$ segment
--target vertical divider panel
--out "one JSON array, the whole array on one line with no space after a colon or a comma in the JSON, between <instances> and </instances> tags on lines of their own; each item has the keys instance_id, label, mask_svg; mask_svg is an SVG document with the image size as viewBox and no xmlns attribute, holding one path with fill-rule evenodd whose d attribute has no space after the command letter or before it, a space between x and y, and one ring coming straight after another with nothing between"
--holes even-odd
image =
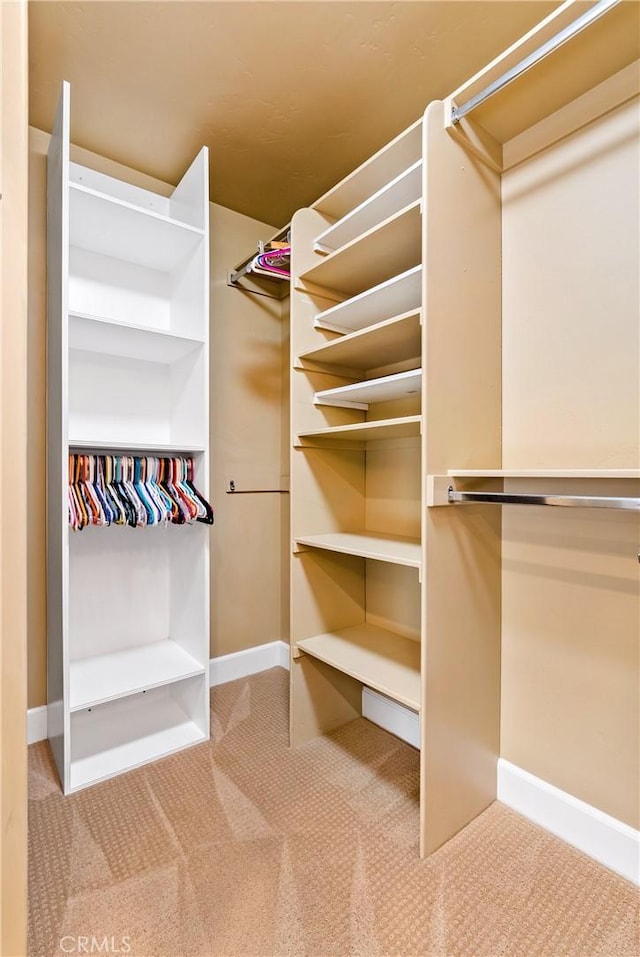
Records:
<instances>
[{"instance_id":1,"label":"vertical divider panel","mask_svg":"<svg viewBox=\"0 0 640 957\"><path fill-rule=\"evenodd\" d=\"M434 102L425 110L425 168L423 236L424 375L423 485L428 473L444 473L456 461L467 467L501 467L501 220L500 177L469 154L445 131L443 103ZM464 510L423 508L423 687L421 769L421 855L429 855L495 800L497 759L499 755L501 558L501 518L499 510L475 505Z\"/></svg>"},{"instance_id":2,"label":"vertical divider panel","mask_svg":"<svg viewBox=\"0 0 640 957\"><path fill-rule=\"evenodd\" d=\"M364 529L364 452L294 448L300 429L327 425L326 413L313 405L313 390L340 384L341 376L305 371L298 367L297 357L322 341L323 333L313 327L314 315L334 304L334 300L295 289L295 277L309 268L320 258L313 250L313 240L331 220L311 208L296 211L292 221L291 374L291 595L290 632L293 651L291 665L290 726L291 742L295 747L360 715L360 683L315 659L294 654L296 642L324 630L339 629L364 622L365 564L363 559L313 551L293 552L293 543L298 535L327 531ZM354 414L351 410L329 409L331 425L354 421Z\"/></svg>"},{"instance_id":3,"label":"vertical divider panel","mask_svg":"<svg viewBox=\"0 0 640 957\"><path fill-rule=\"evenodd\" d=\"M68 354L69 197L70 86L64 81L48 150L47 173L47 369L48 385L47 420L47 624L48 644L47 667L48 721L48 738L61 781L66 792L69 787L69 745L70 723L68 705L68 532L67 509L68 457L67 426Z\"/></svg>"}]
</instances>

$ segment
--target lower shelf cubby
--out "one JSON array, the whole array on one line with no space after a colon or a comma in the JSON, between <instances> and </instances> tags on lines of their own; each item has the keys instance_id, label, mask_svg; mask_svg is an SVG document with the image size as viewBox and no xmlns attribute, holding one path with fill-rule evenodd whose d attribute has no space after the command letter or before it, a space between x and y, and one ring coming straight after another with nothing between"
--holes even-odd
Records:
<instances>
[{"instance_id":1,"label":"lower shelf cubby","mask_svg":"<svg viewBox=\"0 0 640 957\"><path fill-rule=\"evenodd\" d=\"M183 748L207 739L208 682L203 675L73 713L71 717L71 747L70 790L75 791L170 754Z\"/></svg>"},{"instance_id":2,"label":"lower shelf cubby","mask_svg":"<svg viewBox=\"0 0 640 957\"><path fill-rule=\"evenodd\" d=\"M365 623L344 629L317 635L297 642L297 649L318 659L419 713L421 704L420 658L421 652L420 642L372 625Z\"/></svg>"}]
</instances>

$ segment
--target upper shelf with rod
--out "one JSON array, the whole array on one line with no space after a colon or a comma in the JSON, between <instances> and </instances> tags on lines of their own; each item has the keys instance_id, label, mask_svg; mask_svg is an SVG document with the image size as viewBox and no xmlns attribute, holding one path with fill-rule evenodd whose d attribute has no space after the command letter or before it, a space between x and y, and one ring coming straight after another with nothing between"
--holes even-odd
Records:
<instances>
[{"instance_id":1,"label":"upper shelf with rod","mask_svg":"<svg viewBox=\"0 0 640 957\"><path fill-rule=\"evenodd\" d=\"M447 132L466 143L467 147L494 168L505 170L594 119L594 111L602 115L639 93L639 74L635 63L640 55L640 5L619 0L602 0L589 4L568 0L534 29L445 100ZM557 113L569 104L571 111L559 117ZM597 20L598 29L589 29Z\"/></svg>"},{"instance_id":2,"label":"upper shelf with rod","mask_svg":"<svg viewBox=\"0 0 640 957\"><path fill-rule=\"evenodd\" d=\"M229 271L227 284L245 291L277 299L282 299L289 295L290 275L290 226L286 225L266 242L258 241L257 250Z\"/></svg>"}]
</instances>

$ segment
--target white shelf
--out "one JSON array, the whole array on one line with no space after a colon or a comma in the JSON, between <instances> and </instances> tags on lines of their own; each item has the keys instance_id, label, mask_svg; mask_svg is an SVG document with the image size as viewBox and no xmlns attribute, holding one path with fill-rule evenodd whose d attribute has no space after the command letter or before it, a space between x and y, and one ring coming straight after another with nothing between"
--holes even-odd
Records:
<instances>
[{"instance_id":1,"label":"white shelf","mask_svg":"<svg viewBox=\"0 0 640 957\"><path fill-rule=\"evenodd\" d=\"M355 295L419 264L421 257L421 202L418 200L331 254L297 278L296 285L304 292L308 283L345 293Z\"/></svg>"},{"instance_id":2,"label":"white shelf","mask_svg":"<svg viewBox=\"0 0 640 957\"><path fill-rule=\"evenodd\" d=\"M351 441L365 441L384 440L412 437L420 437L422 419L420 415L414 415L354 424L330 427L302 432L298 436L298 441L307 440L302 447L309 443L337 443Z\"/></svg>"},{"instance_id":3,"label":"white shelf","mask_svg":"<svg viewBox=\"0 0 640 957\"><path fill-rule=\"evenodd\" d=\"M74 182L69 182L70 245L165 272L170 272L183 263L205 236L203 230Z\"/></svg>"},{"instance_id":4,"label":"white shelf","mask_svg":"<svg viewBox=\"0 0 640 957\"><path fill-rule=\"evenodd\" d=\"M72 311L69 315L69 348L161 363L171 363L180 359L204 345L202 340L174 334L168 330L156 329L145 326L111 320L106 318Z\"/></svg>"},{"instance_id":5,"label":"white shelf","mask_svg":"<svg viewBox=\"0 0 640 957\"><path fill-rule=\"evenodd\" d=\"M348 333L365 328L398 315L416 311L421 307L422 285L422 266L418 265L316 315L314 322L315 327L343 333Z\"/></svg>"},{"instance_id":6,"label":"white shelf","mask_svg":"<svg viewBox=\"0 0 640 957\"><path fill-rule=\"evenodd\" d=\"M331 341L302 355L300 359L317 362L341 365L356 369L370 369L413 358L419 358L421 351L421 310L414 310L393 317Z\"/></svg>"},{"instance_id":7,"label":"white shelf","mask_svg":"<svg viewBox=\"0 0 640 957\"><path fill-rule=\"evenodd\" d=\"M295 540L297 544L330 551L417 568L421 568L421 549L420 538L396 537L379 533L374 534L338 533L328 533L323 535L297 536Z\"/></svg>"},{"instance_id":8,"label":"white shelf","mask_svg":"<svg viewBox=\"0 0 640 957\"><path fill-rule=\"evenodd\" d=\"M326 390L315 393L314 404L319 405L324 405L367 410L371 404L402 398L409 394L421 393L422 369L417 369Z\"/></svg>"},{"instance_id":9,"label":"white shelf","mask_svg":"<svg viewBox=\"0 0 640 957\"><path fill-rule=\"evenodd\" d=\"M353 677L369 687L418 712L421 707L420 657L421 651L419 642L368 624L363 624L338 631L317 635L297 642L298 649Z\"/></svg>"},{"instance_id":10,"label":"white shelf","mask_svg":"<svg viewBox=\"0 0 640 957\"><path fill-rule=\"evenodd\" d=\"M175 443L118 441L116 437L110 440L95 440L74 436L69 436L68 445L71 451L91 451L144 453L168 456L187 454L197 454L205 452L205 447L201 445L195 445Z\"/></svg>"},{"instance_id":11,"label":"white shelf","mask_svg":"<svg viewBox=\"0 0 640 957\"><path fill-rule=\"evenodd\" d=\"M351 211L422 156L422 118L420 118L326 193L313 204L313 208L335 219L339 219Z\"/></svg>"},{"instance_id":12,"label":"white shelf","mask_svg":"<svg viewBox=\"0 0 640 957\"><path fill-rule=\"evenodd\" d=\"M549 469L517 470L485 469L477 470L461 469L451 469L446 473L453 477L466 478L521 478L528 479L564 478L587 479L640 479L640 468L634 469Z\"/></svg>"},{"instance_id":13,"label":"white shelf","mask_svg":"<svg viewBox=\"0 0 640 957\"><path fill-rule=\"evenodd\" d=\"M70 712L76 711L204 673L206 668L174 641L168 639L131 648L70 662Z\"/></svg>"},{"instance_id":14,"label":"white shelf","mask_svg":"<svg viewBox=\"0 0 640 957\"><path fill-rule=\"evenodd\" d=\"M395 214L402 209L420 199L422 187L422 162L418 160L346 215L320 234L314 242L314 250L322 252L330 252L336 250Z\"/></svg>"},{"instance_id":15,"label":"white shelf","mask_svg":"<svg viewBox=\"0 0 640 957\"><path fill-rule=\"evenodd\" d=\"M134 698L126 699L131 708L117 707L125 702L117 702L117 706L108 705L90 712L78 712L72 719L72 756L70 768L70 790L75 791L170 754L207 739L202 730L182 709L177 702L168 696L151 699L151 693L144 699L144 707Z\"/></svg>"}]
</instances>

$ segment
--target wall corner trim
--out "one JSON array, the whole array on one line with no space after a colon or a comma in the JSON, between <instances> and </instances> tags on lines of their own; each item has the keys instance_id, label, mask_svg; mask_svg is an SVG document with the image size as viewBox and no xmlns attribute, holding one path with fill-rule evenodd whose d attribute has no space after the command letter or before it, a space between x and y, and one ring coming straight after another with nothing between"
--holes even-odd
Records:
<instances>
[{"instance_id":1,"label":"wall corner trim","mask_svg":"<svg viewBox=\"0 0 640 957\"><path fill-rule=\"evenodd\" d=\"M498 762L497 781L497 799L528 819L539 825L636 885L640 885L640 832L588 804L501 758Z\"/></svg>"},{"instance_id":2,"label":"wall corner trim","mask_svg":"<svg viewBox=\"0 0 640 957\"><path fill-rule=\"evenodd\" d=\"M252 648L211 659L209 663L210 686L213 687L234 680L245 677L276 667L289 668L289 644L281 639ZM47 738L47 705L29 709L27 713L27 743L31 745Z\"/></svg>"}]
</instances>

